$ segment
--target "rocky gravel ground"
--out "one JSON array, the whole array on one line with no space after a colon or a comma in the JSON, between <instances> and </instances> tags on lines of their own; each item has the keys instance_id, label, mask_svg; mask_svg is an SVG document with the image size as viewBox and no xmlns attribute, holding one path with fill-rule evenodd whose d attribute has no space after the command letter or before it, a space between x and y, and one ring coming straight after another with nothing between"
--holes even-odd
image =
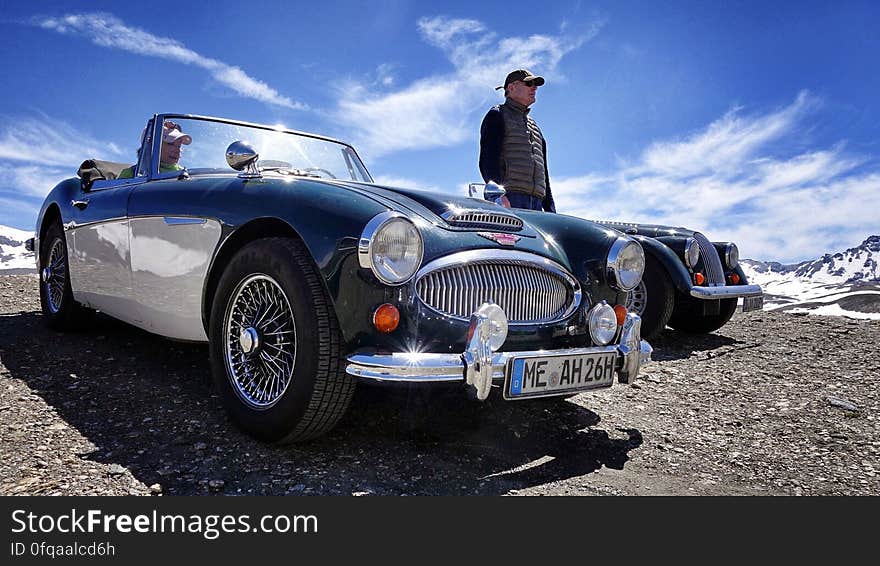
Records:
<instances>
[{"instance_id":1,"label":"rocky gravel ground","mask_svg":"<svg viewBox=\"0 0 880 566\"><path fill-rule=\"evenodd\" d=\"M670 331L654 342L655 356L635 385L582 394L568 400L512 403L492 398L486 403L467 402L459 389L407 390L361 387L348 414L334 431L313 442L290 446L263 445L237 431L226 418L212 389L205 346L171 342L101 316L89 331L71 334L50 332L42 325L35 275L0 276L0 494L180 495L197 494L387 495L880 495L880 389L880 322L765 312L738 315L718 333L695 337Z\"/></svg>"}]
</instances>

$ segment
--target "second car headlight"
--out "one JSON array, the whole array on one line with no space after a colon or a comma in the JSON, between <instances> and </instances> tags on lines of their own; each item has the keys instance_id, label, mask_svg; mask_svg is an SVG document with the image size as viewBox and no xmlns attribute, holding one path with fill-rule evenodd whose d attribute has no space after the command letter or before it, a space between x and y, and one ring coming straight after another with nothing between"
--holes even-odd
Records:
<instances>
[{"instance_id":1,"label":"second car headlight","mask_svg":"<svg viewBox=\"0 0 880 566\"><path fill-rule=\"evenodd\" d=\"M725 262L728 269L734 269L738 266L739 258L739 254L738 247L733 243L728 243L725 248Z\"/></svg>"},{"instance_id":2,"label":"second car headlight","mask_svg":"<svg viewBox=\"0 0 880 566\"><path fill-rule=\"evenodd\" d=\"M378 215L369 221L360 238L358 254L360 265L371 269L378 279L389 285L398 285L406 282L414 275L421 263L423 255L423 241L419 230L410 220L400 213L389 211Z\"/></svg>"},{"instance_id":3,"label":"second car headlight","mask_svg":"<svg viewBox=\"0 0 880 566\"><path fill-rule=\"evenodd\" d=\"M645 266L645 258L643 249L639 243L629 238L619 237L612 246L608 256L607 268L611 273L615 286L624 291L628 291L636 287L641 280Z\"/></svg>"},{"instance_id":4,"label":"second car headlight","mask_svg":"<svg viewBox=\"0 0 880 566\"><path fill-rule=\"evenodd\" d=\"M698 242L693 238L687 238L685 245L685 261L687 266L692 269L695 268L699 260L700 254L700 250Z\"/></svg>"}]
</instances>

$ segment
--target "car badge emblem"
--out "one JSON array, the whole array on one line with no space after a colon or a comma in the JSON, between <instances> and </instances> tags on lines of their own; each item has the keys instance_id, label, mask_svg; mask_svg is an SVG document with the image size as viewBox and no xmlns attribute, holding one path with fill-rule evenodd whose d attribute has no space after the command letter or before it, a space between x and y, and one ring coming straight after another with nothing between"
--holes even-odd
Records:
<instances>
[{"instance_id":1,"label":"car badge emblem","mask_svg":"<svg viewBox=\"0 0 880 566\"><path fill-rule=\"evenodd\" d=\"M478 232L479 235L485 238L492 240L501 245L512 246L516 244L521 238L520 236L514 234L504 233L500 233Z\"/></svg>"}]
</instances>

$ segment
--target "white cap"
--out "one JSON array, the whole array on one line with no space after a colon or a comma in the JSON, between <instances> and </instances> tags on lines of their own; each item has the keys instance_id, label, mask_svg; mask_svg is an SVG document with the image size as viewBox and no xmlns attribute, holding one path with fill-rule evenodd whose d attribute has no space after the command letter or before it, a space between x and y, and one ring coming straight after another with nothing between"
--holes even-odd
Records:
<instances>
[{"instance_id":1,"label":"white cap","mask_svg":"<svg viewBox=\"0 0 880 566\"><path fill-rule=\"evenodd\" d=\"M176 143L179 139L181 144L188 145L192 143L192 137L189 135L182 132L177 128L165 124L163 127L163 142L170 143Z\"/></svg>"}]
</instances>

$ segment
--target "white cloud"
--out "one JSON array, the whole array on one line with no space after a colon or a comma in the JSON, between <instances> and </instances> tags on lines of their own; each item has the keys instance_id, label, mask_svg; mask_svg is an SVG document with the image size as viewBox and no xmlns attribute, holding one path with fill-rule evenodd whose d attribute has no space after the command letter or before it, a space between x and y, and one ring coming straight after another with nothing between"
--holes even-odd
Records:
<instances>
[{"instance_id":1,"label":"white cloud","mask_svg":"<svg viewBox=\"0 0 880 566\"><path fill-rule=\"evenodd\" d=\"M764 115L743 116L742 109L735 109L684 140L660 141L650 145L634 163L622 163L614 172L553 179L552 187L559 211L587 218L648 222L699 229L715 240L732 240L738 243L743 257L789 261L803 260L856 245L869 235L880 232L880 171L865 171L866 159L845 154L843 142L829 149L812 150L782 156L777 149L787 147L786 140L801 133L806 117L820 106L818 99L803 91L790 105Z\"/></svg>"},{"instance_id":2,"label":"white cloud","mask_svg":"<svg viewBox=\"0 0 880 566\"><path fill-rule=\"evenodd\" d=\"M85 36L98 46L118 49L141 55L165 59L199 67L208 71L214 79L242 96L270 104L295 109L304 109L308 107L302 103L293 101L263 82L247 75L242 69L202 55L192 50L173 38L157 36L143 30L131 27L112 15L101 13L85 13L36 19L34 23L42 28L64 34Z\"/></svg>"},{"instance_id":3,"label":"white cloud","mask_svg":"<svg viewBox=\"0 0 880 566\"><path fill-rule=\"evenodd\" d=\"M44 198L54 186L64 179L74 177L76 170L75 166L67 169L52 167L45 167L33 165L17 165L0 162L0 178L4 179L18 194L24 197L35 197Z\"/></svg>"},{"instance_id":4,"label":"white cloud","mask_svg":"<svg viewBox=\"0 0 880 566\"><path fill-rule=\"evenodd\" d=\"M126 156L116 144L97 140L64 122L42 116L38 118L4 117L3 123L0 127L0 160L38 164L42 166L78 166L85 156L100 157L107 159L119 159L123 161L134 158L133 154Z\"/></svg>"},{"instance_id":5,"label":"white cloud","mask_svg":"<svg viewBox=\"0 0 880 566\"><path fill-rule=\"evenodd\" d=\"M441 189L434 185L417 180L405 177L384 175L379 175L373 178L376 184L391 187L397 187L422 190L435 191L440 191Z\"/></svg>"},{"instance_id":6,"label":"white cloud","mask_svg":"<svg viewBox=\"0 0 880 566\"><path fill-rule=\"evenodd\" d=\"M558 63L566 55L597 34L602 24L598 23L579 35L533 35L526 37L501 37L480 21L439 16L419 19L418 28L426 42L442 50L452 65L449 71L424 77L391 92L372 93L365 84L349 83L339 86L337 107L331 114L333 119L354 133L355 142L361 152L373 158L396 151L450 146L464 141L474 134L477 112L485 112L488 104L502 101L500 95L492 90L512 68L526 67L551 79Z\"/></svg>"}]
</instances>

